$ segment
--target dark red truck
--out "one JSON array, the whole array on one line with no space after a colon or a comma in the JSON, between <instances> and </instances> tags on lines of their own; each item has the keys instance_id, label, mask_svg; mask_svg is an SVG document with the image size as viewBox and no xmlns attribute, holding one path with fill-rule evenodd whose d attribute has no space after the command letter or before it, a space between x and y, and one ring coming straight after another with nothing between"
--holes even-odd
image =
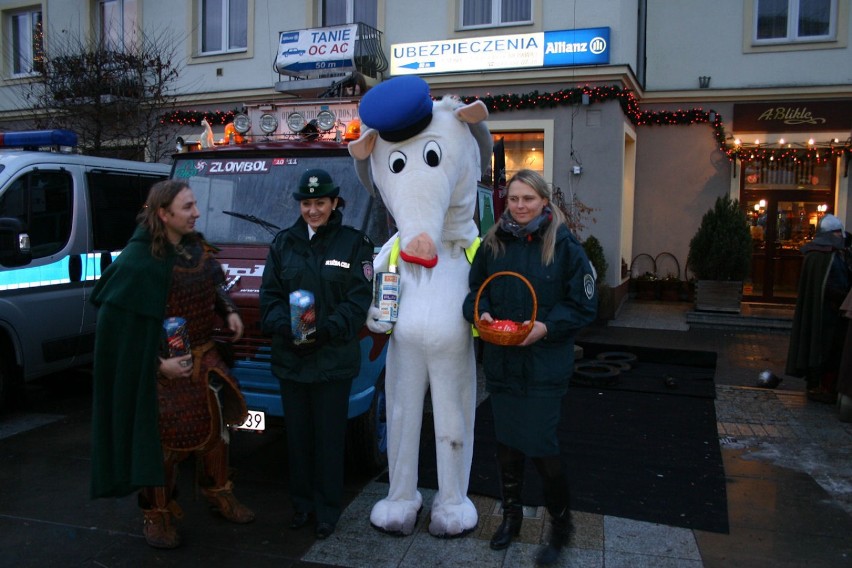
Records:
<instances>
[{"instance_id":1,"label":"dark red truck","mask_svg":"<svg viewBox=\"0 0 852 568\"><path fill-rule=\"evenodd\" d=\"M310 168L324 168L340 186L346 205L343 211L344 223L366 232L378 247L386 241L394 229L380 198L372 196L360 183L345 144L332 140L307 140L303 137L290 136L282 140L266 139L219 144L209 148L180 152L174 155L172 178L188 180L197 199L201 217L195 228L220 250L217 255L226 273L230 295L239 307L245 324L245 337L234 345L233 373L239 381L251 413L243 429L264 431L268 418L283 417L283 412L278 380L272 375L270 365L270 337L261 333L259 318L259 291L269 244L280 229L290 226L299 215L299 206L292 193L302 172ZM350 426L347 435L347 456L349 463L364 469L380 469L386 462L386 430L384 414L384 372L387 336L370 333L365 327L361 332L361 369L352 386L349 405Z\"/></svg>"}]
</instances>

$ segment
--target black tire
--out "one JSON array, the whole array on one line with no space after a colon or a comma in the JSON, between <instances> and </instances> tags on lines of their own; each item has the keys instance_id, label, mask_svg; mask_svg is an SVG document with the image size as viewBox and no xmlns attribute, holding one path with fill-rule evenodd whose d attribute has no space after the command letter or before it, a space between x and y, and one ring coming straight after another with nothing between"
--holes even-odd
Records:
<instances>
[{"instance_id":1,"label":"black tire","mask_svg":"<svg viewBox=\"0 0 852 568\"><path fill-rule=\"evenodd\" d=\"M602 361L589 361L575 364L574 372L569 383L581 386L590 386L594 387L611 386L618 383L620 373L619 369Z\"/></svg>"},{"instance_id":2,"label":"black tire","mask_svg":"<svg viewBox=\"0 0 852 568\"><path fill-rule=\"evenodd\" d=\"M357 473L373 475L387 468L387 428L384 383L384 371L376 383L376 389L370 409L365 413L349 421L347 428L345 455L347 468Z\"/></svg>"},{"instance_id":3,"label":"black tire","mask_svg":"<svg viewBox=\"0 0 852 568\"><path fill-rule=\"evenodd\" d=\"M610 351L612 352L601 352L596 357L597 360L608 364L612 364L616 363L628 365L628 369L637 361L637 357L634 353L626 352Z\"/></svg>"}]
</instances>

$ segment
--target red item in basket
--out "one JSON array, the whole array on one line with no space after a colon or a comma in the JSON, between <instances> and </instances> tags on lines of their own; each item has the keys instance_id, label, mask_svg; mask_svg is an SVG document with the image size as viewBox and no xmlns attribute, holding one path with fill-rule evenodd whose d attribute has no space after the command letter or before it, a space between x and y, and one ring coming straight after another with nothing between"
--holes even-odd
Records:
<instances>
[{"instance_id":1,"label":"red item in basket","mask_svg":"<svg viewBox=\"0 0 852 568\"><path fill-rule=\"evenodd\" d=\"M495 320L488 326L492 329L499 331L510 332L514 332L519 330L520 328L519 324L511 320Z\"/></svg>"}]
</instances>

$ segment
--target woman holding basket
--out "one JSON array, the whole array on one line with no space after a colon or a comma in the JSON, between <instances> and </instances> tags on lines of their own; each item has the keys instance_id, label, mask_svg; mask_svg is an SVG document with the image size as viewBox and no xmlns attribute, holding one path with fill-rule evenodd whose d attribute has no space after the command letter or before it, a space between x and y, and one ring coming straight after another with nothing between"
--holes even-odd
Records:
<instances>
[{"instance_id":1,"label":"woman holding basket","mask_svg":"<svg viewBox=\"0 0 852 568\"><path fill-rule=\"evenodd\" d=\"M490 395L497 440L497 460L500 469L504 520L491 539L491 549L504 550L519 533L523 516L521 498L525 458L530 456L543 482L545 505L552 518L550 540L537 556L539 565L555 564L572 531L568 484L561 461L557 427L560 419L561 399L566 394L574 363L574 336L596 318L595 272L581 244L571 233L559 208L551 204L552 191L547 182L536 172L524 169L517 172L508 182L506 209L497 223L488 231L473 261L469 278L470 290L463 307L465 318L476 324L484 340L483 362L487 389ZM498 328L511 329L516 323L523 331L517 339L504 342L494 337L495 321Z\"/></svg>"}]
</instances>

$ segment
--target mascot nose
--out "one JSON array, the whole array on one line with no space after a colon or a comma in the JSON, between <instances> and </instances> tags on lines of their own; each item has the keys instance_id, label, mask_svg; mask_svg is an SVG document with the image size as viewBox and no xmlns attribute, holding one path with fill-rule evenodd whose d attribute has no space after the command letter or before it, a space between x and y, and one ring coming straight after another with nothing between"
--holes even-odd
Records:
<instances>
[{"instance_id":1,"label":"mascot nose","mask_svg":"<svg viewBox=\"0 0 852 568\"><path fill-rule=\"evenodd\" d=\"M410 241L400 253L401 258L407 262L420 265L428 268L432 268L437 264L438 260L437 252L435 244L429 235L425 232L417 235Z\"/></svg>"}]
</instances>

